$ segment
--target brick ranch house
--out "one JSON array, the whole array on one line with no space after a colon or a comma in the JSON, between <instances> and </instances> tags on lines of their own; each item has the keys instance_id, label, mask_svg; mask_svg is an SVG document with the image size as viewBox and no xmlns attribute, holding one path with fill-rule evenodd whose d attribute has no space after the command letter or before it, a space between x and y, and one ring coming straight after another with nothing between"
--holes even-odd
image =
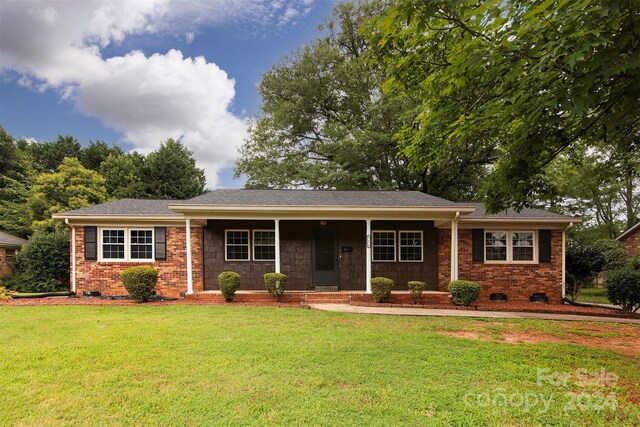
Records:
<instances>
[{"instance_id":1,"label":"brick ranch house","mask_svg":"<svg viewBox=\"0 0 640 427\"><path fill-rule=\"evenodd\" d=\"M615 239L619 241L625 246L628 253L633 256L640 253L640 221L633 226L622 233Z\"/></svg>"},{"instance_id":2,"label":"brick ranch house","mask_svg":"<svg viewBox=\"0 0 640 427\"><path fill-rule=\"evenodd\" d=\"M528 301L533 293L545 293L551 303L560 303L564 293L564 242L566 229L580 219L535 209L486 215L482 204L453 202L419 192L406 191L231 190L213 191L188 200L148 200L126 199L53 215L71 226L71 291L100 291L104 295L126 295L118 275L122 270L135 265L151 265L159 270L158 292L169 297L218 290L217 275L230 269L241 274L241 290L264 290L263 273L276 271L289 275L287 290L312 292L331 291L370 293L370 277L385 276L395 280L394 291L407 290L407 280L425 280L429 291L447 291L448 282L457 279L473 280L482 286L480 301L488 301L494 293L505 293L510 301Z\"/></svg>"},{"instance_id":3,"label":"brick ranch house","mask_svg":"<svg viewBox=\"0 0 640 427\"><path fill-rule=\"evenodd\" d=\"M5 232L0 231L0 281L3 275L11 273L11 261L17 254L19 250L27 241L27 240L14 236Z\"/></svg>"}]
</instances>

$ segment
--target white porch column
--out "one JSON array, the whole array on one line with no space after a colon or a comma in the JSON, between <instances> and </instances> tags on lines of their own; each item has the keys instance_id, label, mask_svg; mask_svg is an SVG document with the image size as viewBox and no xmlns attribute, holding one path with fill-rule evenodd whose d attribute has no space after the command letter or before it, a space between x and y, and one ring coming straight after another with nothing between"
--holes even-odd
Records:
<instances>
[{"instance_id":1,"label":"white porch column","mask_svg":"<svg viewBox=\"0 0 640 427\"><path fill-rule=\"evenodd\" d=\"M73 224L71 227L72 253L71 256L72 256L71 265L71 291L75 293L76 291L76 228Z\"/></svg>"},{"instance_id":2,"label":"white porch column","mask_svg":"<svg viewBox=\"0 0 640 427\"><path fill-rule=\"evenodd\" d=\"M450 277L451 281L458 280L458 222L460 214L456 211L456 215L453 219L451 225L451 268Z\"/></svg>"},{"instance_id":3,"label":"white porch column","mask_svg":"<svg viewBox=\"0 0 640 427\"><path fill-rule=\"evenodd\" d=\"M366 293L371 295L372 291L371 287L372 265L372 241L371 220L367 218L366 223Z\"/></svg>"},{"instance_id":4,"label":"white porch column","mask_svg":"<svg viewBox=\"0 0 640 427\"><path fill-rule=\"evenodd\" d=\"M280 249L280 222L279 218L274 220L275 226L275 270L276 274L281 272Z\"/></svg>"},{"instance_id":5,"label":"white porch column","mask_svg":"<svg viewBox=\"0 0 640 427\"><path fill-rule=\"evenodd\" d=\"M187 218L185 221L186 229L186 251L187 273L187 294L193 294L192 266L191 238L191 226L190 219Z\"/></svg>"}]
</instances>

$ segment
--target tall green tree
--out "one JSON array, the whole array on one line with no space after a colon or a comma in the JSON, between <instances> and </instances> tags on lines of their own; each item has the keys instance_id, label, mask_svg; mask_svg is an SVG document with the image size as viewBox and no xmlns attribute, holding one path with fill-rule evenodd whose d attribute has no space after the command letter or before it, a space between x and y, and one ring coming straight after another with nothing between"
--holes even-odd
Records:
<instances>
[{"instance_id":1,"label":"tall green tree","mask_svg":"<svg viewBox=\"0 0 640 427\"><path fill-rule=\"evenodd\" d=\"M118 155L111 154L101 163L99 171L101 175L105 180L105 184L107 192L109 198L119 199L124 198L146 198L150 196L147 193L147 186L143 179L142 175L144 167L145 157L136 152Z\"/></svg>"},{"instance_id":2,"label":"tall green tree","mask_svg":"<svg viewBox=\"0 0 640 427\"><path fill-rule=\"evenodd\" d=\"M80 208L105 202L106 196L105 181L97 172L84 168L77 158L65 158L54 173L42 173L37 177L27 204L33 220L32 229L48 229L55 222L50 218L52 214Z\"/></svg>"},{"instance_id":3,"label":"tall green tree","mask_svg":"<svg viewBox=\"0 0 640 427\"><path fill-rule=\"evenodd\" d=\"M483 148L497 143L501 156L490 169L490 176L483 188L489 210L494 212L510 206L520 208L553 198L553 187L547 174L549 164L561 153L578 146L590 147L625 128L639 122L640 76L640 1L634 0L621 2L612 0L482 1L400 0L382 17L372 20L368 32L373 51L371 63L382 64L390 75L385 87L387 92L401 98L412 96L420 102L413 118L397 136L401 150L412 161L424 166L436 162L466 142Z\"/></svg>"},{"instance_id":4,"label":"tall green tree","mask_svg":"<svg viewBox=\"0 0 640 427\"><path fill-rule=\"evenodd\" d=\"M25 237L29 233L30 219L28 213L24 208L32 180L32 171L27 157L17 141L0 126L0 229L19 236Z\"/></svg>"},{"instance_id":5,"label":"tall green tree","mask_svg":"<svg viewBox=\"0 0 640 427\"><path fill-rule=\"evenodd\" d=\"M26 145L26 149L32 159L35 169L40 172L46 172L50 173L55 171L65 158L77 158L81 157L82 147L76 138L70 135L65 136L59 135L55 141L45 142L34 142Z\"/></svg>"},{"instance_id":6,"label":"tall green tree","mask_svg":"<svg viewBox=\"0 0 640 427\"><path fill-rule=\"evenodd\" d=\"M162 143L159 149L150 153L146 158L142 172L147 186L147 194L151 197L166 199L185 199L204 194L206 181L203 169L198 168L192 153L179 141L168 139Z\"/></svg>"},{"instance_id":7,"label":"tall green tree","mask_svg":"<svg viewBox=\"0 0 640 427\"><path fill-rule=\"evenodd\" d=\"M419 190L456 199L474 197L480 177L485 173L483 166L491 161L493 152L463 143L456 150L432 163L415 167L411 164L408 153L399 153L394 137L408 122L419 103L411 96L396 97L383 91L382 86L387 77L384 69L366 61L370 46L362 31L364 23L388 9L386 0L337 3L332 16L321 29L322 34L314 43L295 52L283 60L264 75L259 88L262 100L260 118L251 128L236 165L236 176L246 175L248 188L265 188L309 187L323 189L406 189Z\"/></svg>"},{"instance_id":8,"label":"tall green tree","mask_svg":"<svg viewBox=\"0 0 640 427\"><path fill-rule=\"evenodd\" d=\"M90 142L89 146L84 147L80 153L79 159L84 167L99 172L101 164L111 155L116 156L123 154L123 150L118 146L111 146L105 142L99 140L94 142Z\"/></svg>"}]
</instances>

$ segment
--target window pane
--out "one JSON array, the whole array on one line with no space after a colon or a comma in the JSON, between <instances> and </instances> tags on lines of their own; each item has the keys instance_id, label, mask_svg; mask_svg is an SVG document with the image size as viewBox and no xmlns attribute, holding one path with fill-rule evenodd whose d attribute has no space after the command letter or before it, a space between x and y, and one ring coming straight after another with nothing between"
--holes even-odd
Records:
<instances>
[{"instance_id":1,"label":"window pane","mask_svg":"<svg viewBox=\"0 0 640 427\"><path fill-rule=\"evenodd\" d=\"M124 259L125 255L125 234L124 230L102 230L102 257L106 259Z\"/></svg>"},{"instance_id":2,"label":"window pane","mask_svg":"<svg viewBox=\"0 0 640 427\"><path fill-rule=\"evenodd\" d=\"M534 251L533 232L512 232L513 258L514 261L533 261L534 257Z\"/></svg>"},{"instance_id":3,"label":"window pane","mask_svg":"<svg viewBox=\"0 0 640 427\"><path fill-rule=\"evenodd\" d=\"M275 245L275 231L256 231L254 234L254 245Z\"/></svg>"},{"instance_id":4,"label":"window pane","mask_svg":"<svg viewBox=\"0 0 640 427\"><path fill-rule=\"evenodd\" d=\"M226 231L227 243L226 252L228 260L249 260L249 231L244 230L236 231Z\"/></svg>"},{"instance_id":5,"label":"window pane","mask_svg":"<svg viewBox=\"0 0 640 427\"><path fill-rule=\"evenodd\" d=\"M381 231L383 232L373 232L373 261L395 261L395 233L393 232Z\"/></svg>"},{"instance_id":6,"label":"window pane","mask_svg":"<svg viewBox=\"0 0 640 427\"><path fill-rule=\"evenodd\" d=\"M507 261L507 232L489 232L485 234L485 241L486 247L485 260L490 261Z\"/></svg>"},{"instance_id":7,"label":"window pane","mask_svg":"<svg viewBox=\"0 0 640 427\"><path fill-rule=\"evenodd\" d=\"M256 245L255 248L255 254L254 256L255 260L275 260L275 246L262 246Z\"/></svg>"}]
</instances>

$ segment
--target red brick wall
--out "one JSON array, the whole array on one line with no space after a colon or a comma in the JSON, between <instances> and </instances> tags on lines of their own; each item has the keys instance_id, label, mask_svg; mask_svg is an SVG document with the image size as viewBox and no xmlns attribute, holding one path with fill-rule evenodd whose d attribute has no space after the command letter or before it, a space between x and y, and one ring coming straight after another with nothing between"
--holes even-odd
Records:
<instances>
[{"instance_id":1,"label":"red brick wall","mask_svg":"<svg viewBox=\"0 0 640 427\"><path fill-rule=\"evenodd\" d=\"M167 227L167 261L143 262L107 262L84 260L84 228L80 225L76 230L76 292L79 296L85 291L100 291L104 295L128 295L120 279L120 272L129 267L142 265L154 267L159 270L158 284L156 290L158 294L170 297L178 297L180 292L186 292L187 288L186 270L186 244L184 227ZM203 230L199 227L191 227L193 286L195 292L203 290L202 243Z\"/></svg>"},{"instance_id":2,"label":"red brick wall","mask_svg":"<svg viewBox=\"0 0 640 427\"><path fill-rule=\"evenodd\" d=\"M523 264L488 264L472 261L472 231L468 229L460 229L458 233L459 241L459 279L473 281L481 285L481 294L478 302L488 302L491 293L506 293L508 301L521 302L528 302L531 294L536 293L546 293L550 303L560 303L562 296L562 230L553 230L551 240L551 263ZM446 292L450 279L451 231L442 228L439 232L439 248L438 252L439 260L439 289Z\"/></svg>"},{"instance_id":3,"label":"red brick wall","mask_svg":"<svg viewBox=\"0 0 640 427\"><path fill-rule=\"evenodd\" d=\"M621 241L624 245L630 255L634 255L640 253L640 228L638 228L628 235L623 239Z\"/></svg>"},{"instance_id":4,"label":"red brick wall","mask_svg":"<svg viewBox=\"0 0 640 427\"><path fill-rule=\"evenodd\" d=\"M0 281L2 276L11 272L11 269L9 265L8 260L11 256L12 257L16 250L12 249L0 248Z\"/></svg>"}]
</instances>

